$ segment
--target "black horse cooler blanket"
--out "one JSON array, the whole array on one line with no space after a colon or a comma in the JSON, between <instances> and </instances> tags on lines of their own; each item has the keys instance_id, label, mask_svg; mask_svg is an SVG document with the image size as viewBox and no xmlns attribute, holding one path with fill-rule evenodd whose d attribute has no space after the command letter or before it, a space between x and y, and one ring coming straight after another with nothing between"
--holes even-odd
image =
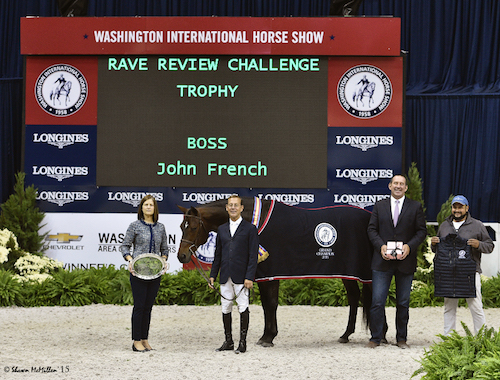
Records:
<instances>
[{"instance_id":1,"label":"black horse cooler blanket","mask_svg":"<svg viewBox=\"0 0 500 380\"><path fill-rule=\"evenodd\" d=\"M261 247L270 254L268 258L258 264L256 277L256 281L263 281L284 279L317 278L341 278L371 282L371 261L373 249L367 234L367 228L371 213L358 207L350 206L336 206L313 209L304 209L273 201L267 215L255 217L256 213L254 208L254 224L259 226L259 237Z\"/></svg>"}]
</instances>

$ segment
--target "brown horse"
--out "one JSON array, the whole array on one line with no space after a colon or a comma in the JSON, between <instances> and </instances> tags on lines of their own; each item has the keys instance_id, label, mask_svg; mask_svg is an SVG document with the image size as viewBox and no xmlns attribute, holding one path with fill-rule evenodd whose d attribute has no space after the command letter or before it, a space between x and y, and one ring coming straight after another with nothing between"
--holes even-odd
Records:
<instances>
[{"instance_id":1,"label":"brown horse","mask_svg":"<svg viewBox=\"0 0 500 380\"><path fill-rule=\"evenodd\" d=\"M243 197L244 210L241 214L243 218L254 223L258 228L261 247L268 251L269 257L258 264L256 279L259 287L265 322L264 333L257 343L264 346L273 346L273 340L278 333L276 313L278 304L279 280L297 278L341 278L346 289L350 308L347 329L338 341L346 344L350 335L354 332L358 306L361 294L357 281L363 282L363 313L366 323L369 324L369 311L371 304L371 262L372 248L366 232L370 213L360 208L348 206L335 206L316 209L304 209L266 200L260 201L250 197ZM210 231L216 231L219 226L228 221L228 215L225 209L226 200L220 200L198 207L185 208L178 206L185 216L180 226L183 234L178 253L178 258L181 263L188 263L196 249L207 241ZM256 215L257 205L261 206Z\"/></svg>"}]
</instances>

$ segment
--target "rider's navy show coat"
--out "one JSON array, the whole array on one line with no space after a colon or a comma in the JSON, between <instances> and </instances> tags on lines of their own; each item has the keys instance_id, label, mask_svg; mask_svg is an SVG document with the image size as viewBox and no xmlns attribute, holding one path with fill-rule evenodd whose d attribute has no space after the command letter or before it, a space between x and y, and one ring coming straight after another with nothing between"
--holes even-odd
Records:
<instances>
[{"instance_id":1,"label":"rider's navy show coat","mask_svg":"<svg viewBox=\"0 0 500 380\"><path fill-rule=\"evenodd\" d=\"M229 276L235 284L243 284L245 279L254 280L257 267L259 244L259 239L256 227L246 220L242 220L235 233L231 238L229 222L219 226L217 233L215 255L211 270L210 277L216 278L220 269L220 277L219 282L222 284L227 283Z\"/></svg>"}]
</instances>

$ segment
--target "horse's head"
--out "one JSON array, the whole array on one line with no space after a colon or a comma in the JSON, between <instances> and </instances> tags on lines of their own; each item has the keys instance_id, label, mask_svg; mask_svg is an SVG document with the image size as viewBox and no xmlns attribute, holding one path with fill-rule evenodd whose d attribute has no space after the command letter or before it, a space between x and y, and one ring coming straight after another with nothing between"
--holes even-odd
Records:
<instances>
[{"instance_id":1,"label":"horse's head","mask_svg":"<svg viewBox=\"0 0 500 380\"><path fill-rule=\"evenodd\" d=\"M191 259L191 255L195 253L198 247L206 242L209 236L209 232L198 209L192 207L188 209L181 206L177 207L184 213L184 217L180 227L182 231L182 236L178 252L178 260L182 263L188 263Z\"/></svg>"}]
</instances>

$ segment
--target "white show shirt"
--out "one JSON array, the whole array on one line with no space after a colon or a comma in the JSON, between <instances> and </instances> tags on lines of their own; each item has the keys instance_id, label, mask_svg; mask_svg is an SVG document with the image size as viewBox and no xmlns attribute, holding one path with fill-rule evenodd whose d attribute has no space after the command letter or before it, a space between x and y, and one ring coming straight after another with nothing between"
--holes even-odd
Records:
<instances>
[{"instance_id":1,"label":"white show shirt","mask_svg":"<svg viewBox=\"0 0 500 380\"><path fill-rule=\"evenodd\" d=\"M231 236L234 236L234 234L236 231L242 220L242 219L241 215L236 221L232 221L230 218L229 222L230 232Z\"/></svg>"}]
</instances>

